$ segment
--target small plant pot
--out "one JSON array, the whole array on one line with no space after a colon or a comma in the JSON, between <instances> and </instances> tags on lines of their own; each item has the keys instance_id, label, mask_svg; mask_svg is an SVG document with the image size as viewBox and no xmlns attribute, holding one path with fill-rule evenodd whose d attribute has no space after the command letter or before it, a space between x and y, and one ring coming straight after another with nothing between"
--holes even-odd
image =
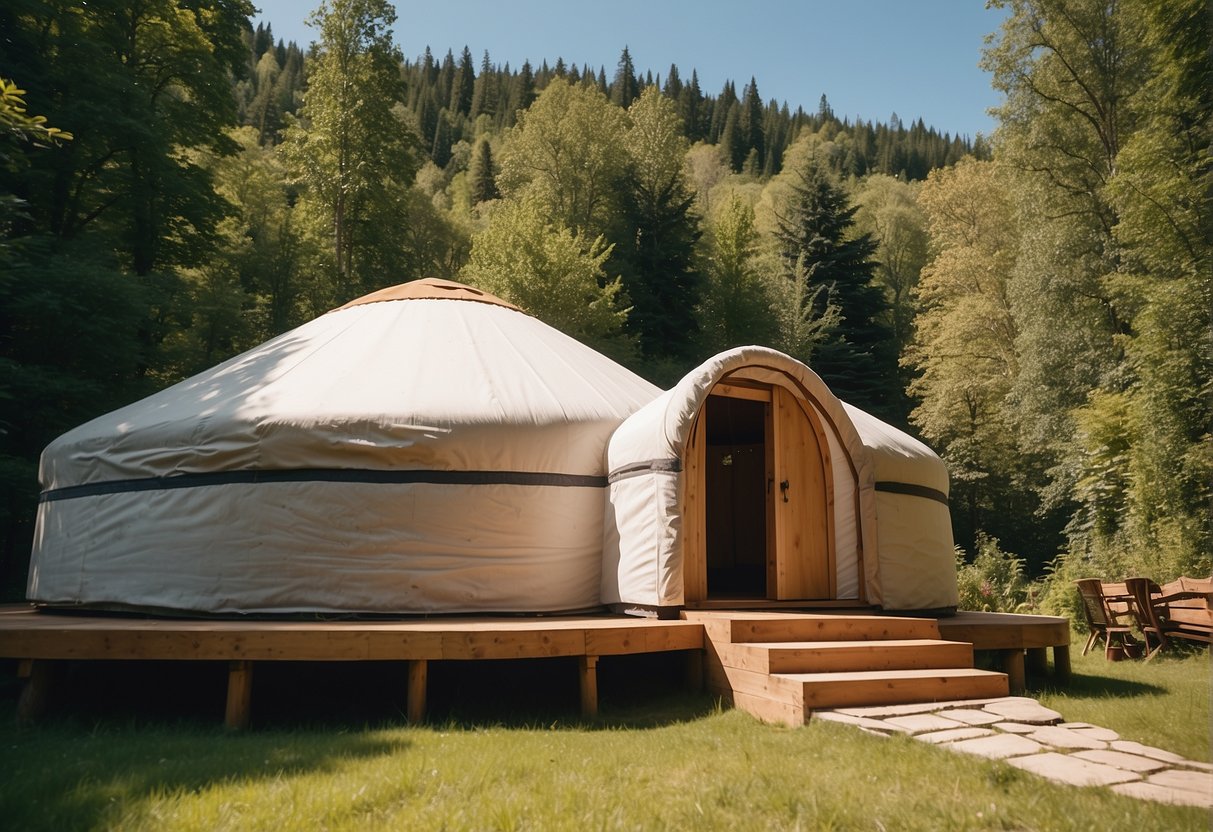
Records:
<instances>
[{"instance_id":1,"label":"small plant pot","mask_svg":"<svg viewBox=\"0 0 1213 832\"><path fill-rule=\"evenodd\" d=\"M1123 645L1123 653L1126 658L1136 659L1141 657L1143 653L1143 648L1141 644L1135 643Z\"/></svg>"},{"instance_id":2,"label":"small plant pot","mask_svg":"<svg viewBox=\"0 0 1213 832\"><path fill-rule=\"evenodd\" d=\"M1110 661L1116 662L1124 660L1126 657L1126 649L1122 646L1115 646L1110 648L1106 652L1106 658Z\"/></svg>"}]
</instances>

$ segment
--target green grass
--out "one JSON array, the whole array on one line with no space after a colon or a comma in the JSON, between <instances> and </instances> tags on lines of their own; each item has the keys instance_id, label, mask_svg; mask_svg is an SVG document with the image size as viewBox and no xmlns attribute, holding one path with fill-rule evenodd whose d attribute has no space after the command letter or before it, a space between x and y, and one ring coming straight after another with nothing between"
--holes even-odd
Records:
<instances>
[{"instance_id":1,"label":"green grass","mask_svg":"<svg viewBox=\"0 0 1213 832\"><path fill-rule=\"evenodd\" d=\"M1098 645L1085 657L1079 654L1087 637L1074 634L1072 648L1073 679L1067 687L1059 687L1044 679L1041 688L1032 692L1042 703L1062 713L1067 720L1088 722L1117 730L1123 738L1166 749L1195 760L1210 761L1211 755L1210 693L1213 688L1213 668L1208 651L1181 642L1147 662L1139 660L1107 661Z\"/></svg>"},{"instance_id":2,"label":"green grass","mask_svg":"<svg viewBox=\"0 0 1213 832\"><path fill-rule=\"evenodd\" d=\"M589 724L546 702L546 718L503 724L515 711L498 712L468 692L453 713L426 727L404 727L393 714L380 712L371 727L343 717L318 726L260 717L256 731L228 735L206 715L191 711L150 719L139 711L60 706L53 718L30 730L12 728L12 689L7 689L0 725L0 815L5 829L256 830L472 829L476 830L737 829L907 830L1152 828L1174 830L1208 828L1208 814L1202 810L1139 802L1103 790L1058 786L1011 767L951 752L903 737L879 738L842 725L818 722L797 730L764 725L739 712L722 710L708 697L689 697L667 687L629 696L629 686L604 679L603 717ZM1071 719L1098 722L1132 738L1198 757L1208 752L1208 657L1193 655L1144 665L1075 656L1075 680L1069 691L1044 691L1042 700ZM484 686L497 702L497 685ZM1186 731L1171 726L1192 719Z\"/></svg>"}]
</instances>

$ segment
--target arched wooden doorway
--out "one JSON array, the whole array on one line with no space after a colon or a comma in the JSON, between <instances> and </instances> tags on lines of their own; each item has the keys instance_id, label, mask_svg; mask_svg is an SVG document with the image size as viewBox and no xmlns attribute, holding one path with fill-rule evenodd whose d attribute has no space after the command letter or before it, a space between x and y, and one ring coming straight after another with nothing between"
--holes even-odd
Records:
<instances>
[{"instance_id":1,"label":"arched wooden doorway","mask_svg":"<svg viewBox=\"0 0 1213 832\"><path fill-rule=\"evenodd\" d=\"M724 600L829 600L836 597L832 470L827 441L817 414L798 397L781 386L741 382L716 383L697 417L685 453L686 487L684 511L684 598L687 605Z\"/></svg>"}]
</instances>

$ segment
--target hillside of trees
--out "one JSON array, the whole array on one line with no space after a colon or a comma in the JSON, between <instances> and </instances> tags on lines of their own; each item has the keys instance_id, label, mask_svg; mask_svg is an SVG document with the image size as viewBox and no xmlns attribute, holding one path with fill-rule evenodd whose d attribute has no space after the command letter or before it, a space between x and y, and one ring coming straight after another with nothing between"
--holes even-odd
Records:
<instances>
[{"instance_id":1,"label":"hillside of trees","mask_svg":"<svg viewBox=\"0 0 1213 832\"><path fill-rule=\"evenodd\" d=\"M705 94L694 70L639 75L625 47L613 72L563 62L502 66L465 48L406 61L391 39L396 10L385 0L328 0L312 14L313 45L276 42L270 26L251 28L248 0L161 0L137 6L100 2L72 8L38 1L0 7L0 27L8 36L0 78L0 570L4 597L20 597L38 491L38 452L64 430L207 367L368 291L429 275L461 280L500 295L666 386L711 353L745 343L769 344L809 363L842 398L926 439L949 463L956 540L968 557L991 553L1035 576L1051 570L1057 606L1068 575L1139 572L1158 578L1210 571L1213 434L1208 130L1213 106L1201 2L1101 4L1092 0L996 0L1010 15L983 55L1005 100L993 140L953 137L922 123L839 121L824 94L813 112L762 99L756 79Z\"/></svg>"}]
</instances>

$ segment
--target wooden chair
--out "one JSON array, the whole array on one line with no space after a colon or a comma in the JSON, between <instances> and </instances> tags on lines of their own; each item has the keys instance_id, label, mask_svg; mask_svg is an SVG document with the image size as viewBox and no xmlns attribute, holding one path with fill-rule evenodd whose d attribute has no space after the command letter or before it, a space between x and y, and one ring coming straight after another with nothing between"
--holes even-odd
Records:
<instances>
[{"instance_id":1,"label":"wooden chair","mask_svg":"<svg viewBox=\"0 0 1213 832\"><path fill-rule=\"evenodd\" d=\"M1167 632L1173 628L1167 618L1167 608L1165 602L1160 602L1159 598L1161 594L1159 586L1148 578L1137 577L1127 579L1125 583L1127 591L1131 599L1131 610L1145 643L1145 660L1151 660L1157 652L1167 646ZM1151 646L1152 637L1158 644Z\"/></svg>"},{"instance_id":2,"label":"wooden chair","mask_svg":"<svg viewBox=\"0 0 1213 832\"><path fill-rule=\"evenodd\" d=\"M1108 599L1103 590L1103 583L1098 579L1083 579L1075 582L1081 599L1087 624L1090 629L1090 636L1082 652L1085 656L1093 645L1101 636L1105 641L1105 658L1109 660L1113 659L1113 638L1117 643L1116 648L1121 654L1128 655L1127 646L1133 642L1131 625L1121 619L1127 616L1128 612L1115 611L1110 607Z\"/></svg>"}]
</instances>

